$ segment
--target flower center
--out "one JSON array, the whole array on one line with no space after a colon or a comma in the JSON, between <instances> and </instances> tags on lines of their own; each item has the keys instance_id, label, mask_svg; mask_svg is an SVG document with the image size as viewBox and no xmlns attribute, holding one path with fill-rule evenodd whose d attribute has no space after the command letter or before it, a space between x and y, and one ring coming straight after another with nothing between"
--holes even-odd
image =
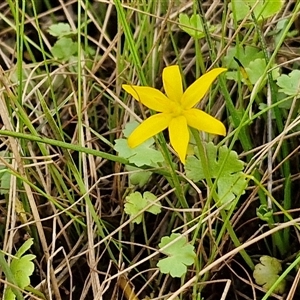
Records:
<instances>
[{"instance_id":1,"label":"flower center","mask_svg":"<svg viewBox=\"0 0 300 300\"><path fill-rule=\"evenodd\" d=\"M180 104L176 103L174 103L171 107L170 111L173 117L177 117L181 115L182 115L183 109Z\"/></svg>"}]
</instances>

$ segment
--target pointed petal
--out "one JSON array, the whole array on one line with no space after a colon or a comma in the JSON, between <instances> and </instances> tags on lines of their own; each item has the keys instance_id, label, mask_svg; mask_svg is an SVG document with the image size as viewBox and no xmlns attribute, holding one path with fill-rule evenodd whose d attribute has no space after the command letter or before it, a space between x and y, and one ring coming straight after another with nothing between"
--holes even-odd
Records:
<instances>
[{"instance_id":1,"label":"pointed petal","mask_svg":"<svg viewBox=\"0 0 300 300\"><path fill-rule=\"evenodd\" d=\"M160 112L164 112L169 110L170 102L171 102L163 93L158 90L154 88L148 87L135 86L127 85L122 85L122 88L128 93L135 99L151 109Z\"/></svg>"},{"instance_id":2,"label":"pointed petal","mask_svg":"<svg viewBox=\"0 0 300 300\"><path fill-rule=\"evenodd\" d=\"M150 117L144 121L132 132L128 138L128 143L129 147L134 148L146 141L148 139L167 128L169 124L171 119L171 115L162 113L158 114L157 114Z\"/></svg>"},{"instance_id":3,"label":"pointed petal","mask_svg":"<svg viewBox=\"0 0 300 300\"><path fill-rule=\"evenodd\" d=\"M183 116L178 116L180 117L173 118L170 123L169 128L169 132L170 142L172 146L177 153L182 163L183 163L184 165L187 152L188 145L190 136L189 135L189 130L188 130L186 118Z\"/></svg>"},{"instance_id":4,"label":"pointed petal","mask_svg":"<svg viewBox=\"0 0 300 300\"><path fill-rule=\"evenodd\" d=\"M226 129L223 123L215 118L204 112L198 109L194 108L193 108L183 112L183 114L186 118L188 126L192 127L199 130L214 134L222 135L225 136L226 134Z\"/></svg>"},{"instance_id":5,"label":"pointed petal","mask_svg":"<svg viewBox=\"0 0 300 300\"><path fill-rule=\"evenodd\" d=\"M209 89L213 82L219 74L226 71L228 69L222 68L216 68L204 74L191 85L190 85L184 93L182 97L182 107L186 109L192 108L194 105L202 99Z\"/></svg>"},{"instance_id":6,"label":"pointed petal","mask_svg":"<svg viewBox=\"0 0 300 300\"><path fill-rule=\"evenodd\" d=\"M183 94L182 79L178 64L173 66L171 66L164 68L162 76L163 80L164 89L166 94L170 100L180 103L181 98Z\"/></svg>"}]
</instances>

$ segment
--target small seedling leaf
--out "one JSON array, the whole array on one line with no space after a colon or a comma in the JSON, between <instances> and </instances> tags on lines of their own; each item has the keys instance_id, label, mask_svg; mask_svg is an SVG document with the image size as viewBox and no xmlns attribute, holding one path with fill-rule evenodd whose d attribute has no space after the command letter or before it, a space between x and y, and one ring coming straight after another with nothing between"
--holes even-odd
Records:
<instances>
[{"instance_id":1,"label":"small seedling leaf","mask_svg":"<svg viewBox=\"0 0 300 300\"><path fill-rule=\"evenodd\" d=\"M218 195L220 199L221 203L221 204L230 203L235 199L236 195L243 194L247 186L247 182L242 172L238 172L238 173L227 175L229 176L224 176L219 178L217 183L218 189ZM225 207L227 208L225 209L230 209L230 205Z\"/></svg>"},{"instance_id":2,"label":"small seedling leaf","mask_svg":"<svg viewBox=\"0 0 300 300\"><path fill-rule=\"evenodd\" d=\"M259 81L260 81L263 75L265 75L260 86L263 87L267 77L265 73L266 63L263 52L258 50L258 48L251 46L237 46L229 49L226 56L224 58L224 64L228 66L232 71L226 72L226 78L236 81L240 78L242 82L247 84L248 80L253 86ZM274 79L278 77L279 73L278 68L273 68L272 75ZM234 58L237 58L241 64L240 67ZM242 74L241 65L244 69L246 75Z\"/></svg>"},{"instance_id":3,"label":"small seedling leaf","mask_svg":"<svg viewBox=\"0 0 300 300\"><path fill-rule=\"evenodd\" d=\"M14 300L16 299L16 295L15 295L10 287L7 287L5 291L4 298L6 300Z\"/></svg>"},{"instance_id":4,"label":"small seedling leaf","mask_svg":"<svg viewBox=\"0 0 300 300\"><path fill-rule=\"evenodd\" d=\"M23 256L18 259L13 259L11 263L11 270L13 273L15 277L17 283L19 287L23 289L24 288L30 285L30 277L33 273L34 269L34 265L32 261L34 258L35 260L35 255L29 254Z\"/></svg>"},{"instance_id":5,"label":"small seedling leaf","mask_svg":"<svg viewBox=\"0 0 300 300\"><path fill-rule=\"evenodd\" d=\"M139 167L146 165L155 167L159 163L164 161L163 155L158 151L152 148L154 142L154 138L150 138L142 144L134 148L130 148L128 144L127 139L119 139L115 140L114 150L118 152L118 155L125 158L129 160L130 163L134 164ZM123 132L125 137L128 137L133 130L139 125L136 121L131 123L127 123Z\"/></svg>"},{"instance_id":6,"label":"small seedling leaf","mask_svg":"<svg viewBox=\"0 0 300 300\"><path fill-rule=\"evenodd\" d=\"M263 1L251 0L232 0L229 6L231 10L234 10L235 14L236 20L239 21L243 20L249 13L250 9L254 7L253 11L256 19L261 20L269 18L273 16L279 12L282 8L284 3L284 0L267 0ZM248 19L252 19L251 15L249 15Z\"/></svg>"},{"instance_id":7,"label":"small seedling leaf","mask_svg":"<svg viewBox=\"0 0 300 300\"><path fill-rule=\"evenodd\" d=\"M277 78L277 85L280 87L279 92L282 92L286 94L287 95L300 97L300 70L293 70L292 72L288 74L289 75L284 74Z\"/></svg>"},{"instance_id":8,"label":"small seedling leaf","mask_svg":"<svg viewBox=\"0 0 300 300\"><path fill-rule=\"evenodd\" d=\"M247 0L247 1L251 8L252 7L255 5L256 5L255 10L254 8L254 13L258 19L266 19L271 17L278 13L282 9L284 2L284 0L271 0L259 1L259 2L256 6L257 1L258 0Z\"/></svg>"},{"instance_id":9,"label":"small seedling leaf","mask_svg":"<svg viewBox=\"0 0 300 300\"><path fill-rule=\"evenodd\" d=\"M203 27L201 23L200 16L198 15L194 15L189 18L187 14L181 13L179 16L179 23L182 25L179 25L180 28L194 38L201 38L205 37L205 35L203 31Z\"/></svg>"},{"instance_id":10,"label":"small seedling leaf","mask_svg":"<svg viewBox=\"0 0 300 300\"><path fill-rule=\"evenodd\" d=\"M230 71L226 72L226 77L233 80L237 81L238 79L238 75L237 73L240 67L234 59L234 57L238 58L238 59L242 65L245 69L250 67L250 63L255 60L257 59L261 59L265 58L263 52L258 50L258 48L251 46L235 46L237 47L232 47L228 49L227 55L224 58L224 65L228 66L231 70L237 70L235 71ZM242 80L244 81L243 77Z\"/></svg>"},{"instance_id":11,"label":"small seedling leaf","mask_svg":"<svg viewBox=\"0 0 300 300\"><path fill-rule=\"evenodd\" d=\"M127 158L130 163L134 164L139 167L146 165L149 166L157 166L158 161L159 162L163 162L163 158L162 153L158 151L152 148L151 149L152 143L148 141L147 141L140 145L134 148L130 148L126 139L116 139L115 142L114 150L118 152L118 155L122 157Z\"/></svg>"},{"instance_id":12,"label":"small seedling leaf","mask_svg":"<svg viewBox=\"0 0 300 300\"><path fill-rule=\"evenodd\" d=\"M8 194L10 186L11 175L8 171L4 171L6 172L1 173L0 178L1 181L0 186L0 193L1 195Z\"/></svg>"},{"instance_id":13,"label":"small seedling leaf","mask_svg":"<svg viewBox=\"0 0 300 300\"><path fill-rule=\"evenodd\" d=\"M247 15L249 11L249 7L248 6L245 2L246 1L240 0L232 0L230 4L229 2L229 6L230 10L234 11L233 16L235 16L236 20L239 21L244 19Z\"/></svg>"},{"instance_id":14,"label":"small seedling leaf","mask_svg":"<svg viewBox=\"0 0 300 300\"><path fill-rule=\"evenodd\" d=\"M161 206L159 201L153 202L157 199L155 195L149 192L144 192L143 197L140 192L135 192L130 194L130 195L126 197L126 204L125 202L124 209L125 213L132 217L136 216L133 220L132 222L137 224L141 223L143 219L143 215L145 211L149 212L156 215L160 213L161 211ZM150 203L154 203L150 207L146 208Z\"/></svg>"},{"instance_id":15,"label":"small seedling leaf","mask_svg":"<svg viewBox=\"0 0 300 300\"><path fill-rule=\"evenodd\" d=\"M275 258L268 256L262 256L260 259L260 263L258 263L255 267L253 274L253 276L257 284L263 286L264 290L269 290L280 276L278 274L282 271L282 267L280 262ZM277 286L274 291L276 293L283 294L285 287L285 282L283 279Z\"/></svg>"},{"instance_id":16,"label":"small seedling leaf","mask_svg":"<svg viewBox=\"0 0 300 300\"><path fill-rule=\"evenodd\" d=\"M220 147L219 149L212 143L205 143L206 156L208 165L209 165L210 175L212 179L217 179L217 191L220 202L217 205L222 205L231 202L235 197L244 193L247 185L247 181L243 175L244 163L238 159L238 154L234 151L230 150L225 146ZM186 174L188 178L196 182L203 180L205 177L200 159L197 157L193 156L188 158L185 167ZM230 209L230 203L225 209ZM195 148L195 153L198 154L197 148Z\"/></svg>"},{"instance_id":17,"label":"small seedling leaf","mask_svg":"<svg viewBox=\"0 0 300 300\"><path fill-rule=\"evenodd\" d=\"M273 212L272 208L268 208L267 205L263 204L264 205L260 205L258 209L257 207L256 213L259 218L264 221L269 222L272 218L273 216Z\"/></svg>"},{"instance_id":18,"label":"small seedling leaf","mask_svg":"<svg viewBox=\"0 0 300 300\"><path fill-rule=\"evenodd\" d=\"M169 257L160 260L157 265L163 274L169 274L173 277L182 277L187 271L187 267L193 264L195 260L196 255L194 251L194 247L188 243L186 238L177 233L177 234L173 233L170 237L163 237L159 246L160 249L167 245L173 241L177 238L180 237L177 241L173 243L165 249L161 251Z\"/></svg>"},{"instance_id":19,"label":"small seedling leaf","mask_svg":"<svg viewBox=\"0 0 300 300\"><path fill-rule=\"evenodd\" d=\"M52 53L55 58L63 60L67 60L71 58L77 51L77 43L72 40L71 38L63 37L57 41L54 45L51 50Z\"/></svg>"},{"instance_id":20,"label":"small seedling leaf","mask_svg":"<svg viewBox=\"0 0 300 300\"><path fill-rule=\"evenodd\" d=\"M205 37L204 29L203 28L199 14L195 14L193 15L189 18L187 14L181 13L179 15L179 23L180 23L179 27L184 31L194 38L200 39L204 37ZM209 30L211 32L215 31L215 27L208 24Z\"/></svg>"},{"instance_id":21,"label":"small seedling leaf","mask_svg":"<svg viewBox=\"0 0 300 300\"><path fill-rule=\"evenodd\" d=\"M66 23L57 23L59 24L54 24L49 27L48 31L50 35L54 36L59 38L65 36L76 33L72 32L70 25Z\"/></svg>"},{"instance_id":22,"label":"small seedling leaf","mask_svg":"<svg viewBox=\"0 0 300 300\"><path fill-rule=\"evenodd\" d=\"M260 78L264 73L266 67L266 63L265 59L259 58L257 58L249 63L248 67L245 67L246 72L249 77L250 82L254 85Z\"/></svg>"},{"instance_id":23,"label":"small seedling leaf","mask_svg":"<svg viewBox=\"0 0 300 300\"><path fill-rule=\"evenodd\" d=\"M6 166L4 165L0 165L0 194L3 195L9 193L11 175L8 171ZM10 158L10 154L5 151L0 151L0 156L8 163L10 163L11 159Z\"/></svg>"},{"instance_id":24,"label":"small seedling leaf","mask_svg":"<svg viewBox=\"0 0 300 300\"><path fill-rule=\"evenodd\" d=\"M124 135L127 139L133 131L139 124L137 121L133 121L128 123L125 125L125 127L122 132L123 132ZM154 139L152 138L151 138L147 141L152 141L150 142L154 143Z\"/></svg>"},{"instance_id":25,"label":"small seedling leaf","mask_svg":"<svg viewBox=\"0 0 300 300\"><path fill-rule=\"evenodd\" d=\"M155 215L159 214L161 211L161 205L159 201L156 201L157 197L153 194L149 192L145 192L143 193L143 197L146 201L148 206L150 203L154 203L155 200L156 202L156 203L149 207L146 211L151 213Z\"/></svg>"},{"instance_id":26,"label":"small seedling leaf","mask_svg":"<svg viewBox=\"0 0 300 300\"><path fill-rule=\"evenodd\" d=\"M15 279L18 286L22 289L30 285L30 277L33 273L34 269L34 263L31 261L35 259L35 255L29 254L24 255L25 252L29 250L33 243L33 239L28 239L19 249L17 252L10 265L11 272L13 273Z\"/></svg>"},{"instance_id":27,"label":"small seedling leaf","mask_svg":"<svg viewBox=\"0 0 300 300\"><path fill-rule=\"evenodd\" d=\"M129 178L130 184L137 186L141 188L142 187L147 183L149 179L152 174L152 172L144 170L142 170L138 168L130 166L126 166L126 170L131 171L137 171L130 174L129 173Z\"/></svg>"},{"instance_id":28,"label":"small seedling leaf","mask_svg":"<svg viewBox=\"0 0 300 300\"><path fill-rule=\"evenodd\" d=\"M21 258L24 253L30 249L33 244L33 238L30 238L23 243L23 244L18 250L15 256L16 257Z\"/></svg>"}]
</instances>

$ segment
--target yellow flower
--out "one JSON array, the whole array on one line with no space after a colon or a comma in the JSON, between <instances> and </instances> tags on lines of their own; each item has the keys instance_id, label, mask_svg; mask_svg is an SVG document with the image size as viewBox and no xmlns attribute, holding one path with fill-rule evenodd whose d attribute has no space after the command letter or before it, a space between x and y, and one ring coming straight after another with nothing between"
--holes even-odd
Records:
<instances>
[{"instance_id":1,"label":"yellow flower","mask_svg":"<svg viewBox=\"0 0 300 300\"><path fill-rule=\"evenodd\" d=\"M189 140L189 133L188 126L203 131L214 134L225 135L226 131L225 127L222 122L202 111L193 107L203 98L213 82L219 74L220 74L228 69L222 68L216 68L206 73L198 79L183 92L182 81L179 66L175 65L164 68L162 76L164 88L166 95L154 88L128 85L122 85L122 88L134 98L149 108L160 113L151 116L141 123L131 134L128 138L128 143L131 148L138 146L151 137L168 128L170 141L171 145L177 153L182 163L185 163L186 156Z\"/></svg>"}]
</instances>

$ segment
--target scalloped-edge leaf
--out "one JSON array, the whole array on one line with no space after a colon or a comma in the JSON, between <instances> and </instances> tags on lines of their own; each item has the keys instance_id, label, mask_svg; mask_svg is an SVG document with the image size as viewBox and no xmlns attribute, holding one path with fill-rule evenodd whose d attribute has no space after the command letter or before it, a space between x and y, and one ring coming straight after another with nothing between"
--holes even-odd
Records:
<instances>
[{"instance_id":1,"label":"scalloped-edge leaf","mask_svg":"<svg viewBox=\"0 0 300 300\"><path fill-rule=\"evenodd\" d=\"M157 167L159 163L163 162L164 160L162 153L152 148L153 142L154 144L154 140L152 137L140 145L134 148L130 148L128 144L127 139L121 139L116 139L115 141L114 150L119 153L117 154L121 157L128 159L130 163L135 164L138 168L145 165L150 166ZM125 128L123 131L125 137L128 137L133 130L138 126L138 122L131 122L126 124Z\"/></svg>"},{"instance_id":2,"label":"scalloped-edge leaf","mask_svg":"<svg viewBox=\"0 0 300 300\"><path fill-rule=\"evenodd\" d=\"M144 214L145 211L149 212L156 215L160 213L161 211L161 206L159 201L156 201L157 197L153 194L149 192L144 192L143 195L139 192L135 192L130 194L130 195L126 197L126 202L124 206L124 209L125 213L132 217L136 216L133 220L132 222L138 224L142 222ZM146 207L153 202L153 205L152 205L145 210ZM144 211L143 213L140 212Z\"/></svg>"},{"instance_id":3,"label":"scalloped-edge leaf","mask_svg":"<svg viewBox=\"0 0 300 300\"><path fill-rule=\"evenodd\" d=\"M77 47L77 42L72 42L74 41L70 38L66 37L62 37L55 43L51 50L51 52L55 58L63 60L67 60L71 58L77 51L78 45Z\"/></svg>"},{"instance_id":4,"label":"scalloped-edge leaf","mask_svg":"<svg viewBox=\"0 0 300 300\"><path fill-rule=\"evenodd\" d=\"M160 249L167 245L179 237L178 241L175 242L161 251L169 257L160 260L157 264L162 274L170 274L173 278L178 277L182 277L187 271L187 267L193 264L195 260L196 256L194 249L192 245L188 243L186 237L182 236L178 233L174 233L169 237L163 237L159 245Z\"/></svg>"},{"instance_id":5,"label":"scalloped-edge leaf","mask_svg":"<svg viewBox=\"0 0 300 300\"><path fill-rule=\"evenodd\" d=\"M76 32L73 32L71 29L70 25L67 23L61 23L63 22L55 24L50 25L48 31L50 35L60 38L60 37L67 36L71 34L76 34Z\"/></svg>"},{"instance_id":6,"label":"scalloped-edge leaf","mask_svg":"<svg viewBox=\"0 0 300 300\"><path fill-rule=\"evenodd\" d=\"M203 31L203 27L201 23L200 16L198 15L194 15L189 18L187 14L183 13L180 13L179 16L179 23L180 23L179 27L184 31L194 38L201 38L205 37L205 35Z\"/></svg>"},{"instance_id":7,"label":"scalloped-edge leaf","mask_svg":"<svg viewBox=\"0 0 300 300\"><path fill-rule=\"evenodd\" d=\"M253 274L256 283L261 286L266 290L269 290L274 284L279 277L279 273L282 271L282 267L280 261L277 259L273 257L267 256L265 255L260 258L260 263L258 263L255 267ZM278 286L274 289L274 293L284 294L282 293L284 293L286 281L284 280L277 285Z\"/></svg>"},{"instance_id":8,"label":"scalloped-edge leaf","mask_svg":"<svg viewBox=\"0 0 300 300\"><path fill-rule=\"evenodd\" d=\"M231 2L229 6L230 9L235 11L235 16L237 21L240 21L244 19L248 14L250 10L254 7L254 14L257 19L260 20L266 19L271 17L278 13L282 9L284 2L284 0L266 0L262 1L252 0L231 0ZM251 14L248 19L252 19Z\"/></svg>"},{"instance_id":9,"label":"scalloped-edge leaf","mask_svg":"<svg viewBox=\"0 0 300 300\"><path fill-rule=\"evenodd\" d=\"M283 74L277 78L277 84L279 87L279 92L282 92L287 95L291 96L295 96L298 98L300 98L300 70L293 70L293 71L288 74L289 75Z\"/></svg>"},{"instance_id":10,"label":"scalloped-edge leaf","mask_svg":"<svg viewBox=\"0 0 300 300\"><path fill-rule=\"evenodd\" d=\"M30 249L33 243L33 239L31 238L26 240L22 246L18 250L16 254L11 261L10 268L16 282L16 283L20 289L24 289L30 285L30 277L34 271L34 263L31 261L34 260L36 256L32 254L23 254ZM16 297L11 288L8 286L5 291L4 299L14 300Z\"/></svg>"},{"instance_id":11,"label":"scalloped-edge leaf","mask_svg":"<svg viewBox=\"0 0 300 300\"><path fill-rule=\"evenodd\" d=\"M209 143L204 143L204 145L206 152L207 161L209 168L211 179L217 179L217 192L219 200L217 204L219 206L226 204L226 209L230 209L234 199L244 193L247 186L247 180L243 173L244 166L244 162L238 159L238 156L236 152L228 149L226 145L219 148L211 142ZM194 156L187 157L185 168L187 178L197 182L205 179L205 177L200 159ZM197 148L195 148L195 153L198 154Z\"/></svg>"},{"instance_id":12,"label":"scalloped-edge leaf","mask_svg":"<svg viewBox=\"0 0 300 300\"><path fill-rule=\"evenodd\" d=\"M141 188L144 186L145 186L152 174L152 172L144 170L134 167L128 165L127 167L126 165L126 170L131 171L137 171L129 174L129 178L130 184L137 186Z\"/></svg>"},{"instance_id":13,"label":"scalloped-edge leaf","mask_svg":"<svg viewBox=\"0 0 300 300\"><path fill-rule=\"evenodd\" d=\"M204 37L205 37L204 29L203 28L199 14L194 14L190 17L188 17L188 15L184 13L180 13L179 16L179 23L180 23L179 27L184 31L194 38L200 39ZM210 32L212 32L215 30L215 26L213 26L208 23L208 27Z\"/></svg>"}]
</instances>

